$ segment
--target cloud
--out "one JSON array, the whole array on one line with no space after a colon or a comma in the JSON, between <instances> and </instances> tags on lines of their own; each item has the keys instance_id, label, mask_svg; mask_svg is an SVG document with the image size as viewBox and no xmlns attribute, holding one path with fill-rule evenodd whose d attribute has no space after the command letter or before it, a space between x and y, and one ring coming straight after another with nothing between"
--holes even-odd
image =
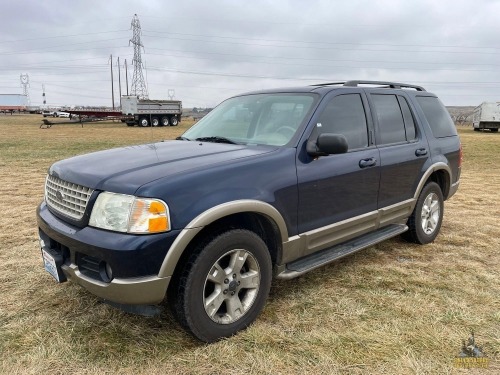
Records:
<instances>
[{"instance_id":1,"label":"cloud","mask_svg":"<svg viewBox=\"0 0 500 375\"><path fill-rule=\"evenodd\" d=\"M0 16L3 32L0 41L0 93L21 93L19 74L26 72L30 74L30 95L32 103L38 105L42 103L42 83L45 87L48 105L111 105L110 56L121 61L122 94L126 92L124 63L127 59L129 85L132 79L133 48L129 44L132 34L130 23L135 12L140 18L144 48L143 58L150 97L160 99L168 97L168 89L174 89L176 98L182 100L185 107L211 107L231 95L262 88L303 85L334 80L364 79L401 81L421 85L440 96L446 105L474 105L486 100L499 100L497 94L500 83L499 53L497 46L498 25L495 18L500 12L500 3L493 1L472 2L464 1L352 1L348 2L284 0L272 1L230 1L226 0L178 2L150 1L107 1L63 2L51 0L42 2L25 1L9 2L4 5ZM115 98L118 98L118 76L115 64Z\"/></svg>"}]
</instances>

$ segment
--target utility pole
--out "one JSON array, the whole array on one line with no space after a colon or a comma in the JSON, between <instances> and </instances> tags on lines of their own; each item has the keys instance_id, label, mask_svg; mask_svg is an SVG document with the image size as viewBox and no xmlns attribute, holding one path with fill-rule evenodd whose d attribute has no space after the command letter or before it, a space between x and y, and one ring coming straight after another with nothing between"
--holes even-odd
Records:
<instances>
[{"instance_id":1,"label":"utility pole","mask_svg":"<svg viewBox=\"0 0 500 375\"><path fill-rule=\"evenodd\" d=\"M43 94L42 93L43 101L43 105L45 109L46 103L46 99L45 86L46 85L42 84L42 88Z\"/></svg>"},{"instance_id":2,"label":"utility pole","mask_svg":"<svg viewBox=\"0 0 500 375\"><path fill-rule=\"evenodd\" d=\"M112 55L110 55L110 59L111 65L110 63L111 69L111 80L112 98L112 107L113 111L115 109L114 98L114 90L113 73L113 62Z\"/></svg>"},{"instance_id":3,"label":"utility pole","mask_svg":"<svg viewBox=\"0 0 500 375\"><path fill-rule=\"evenodd\" d=\"M121 100L122 96L121 87L121 75L120 70L121 72L120 64L120 60L118 56L117 61L118 70L119 86L119 90L120 106L121 109Z\"/></svg>"},{"instance_id":4,"label":"utility pole","mask_svg":"<svg viewBox=\"0 0 500 375\"><path fill-rule=\"evenodd\" d=\"M137 96L141 99L148 99L148 93L146 85L143 74L143 67L141 53L141 47L144 48L141 39L141 28L138 16L135 14L133 18L131 23L131 27L133 31L133 38L128 42L134 44L134 56L133 60L134 70L131 89L131 94Z\"/></svg>"},{"instance_id":5,"label":"utility pole","mask_svg":"<svg viewBox=\"0 0 500 375\"><path fill-rule=\"evenodd\" d=\"M127 96L129 95L129 91L128 78L128 72L127 61L125 58L125 67L126 83L126 90Z\"/></svg>"}]
</instances>

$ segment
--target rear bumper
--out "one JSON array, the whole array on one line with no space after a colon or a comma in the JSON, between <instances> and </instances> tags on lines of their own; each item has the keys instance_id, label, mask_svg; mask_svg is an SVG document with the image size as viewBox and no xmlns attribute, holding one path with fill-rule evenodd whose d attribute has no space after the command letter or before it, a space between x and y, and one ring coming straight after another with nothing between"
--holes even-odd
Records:
<instances>
[{"instance_id":1,"label":"rear bumper","mask_svg":"<svg viewBox=\"0 0 500 375\"><path fill-rule=\"evenodd\" d=\"M458 180L458 181L451 185L447 199L451 198L457 191L459 187L460 183L460 180Z\"/></svg>"}]
</instances>

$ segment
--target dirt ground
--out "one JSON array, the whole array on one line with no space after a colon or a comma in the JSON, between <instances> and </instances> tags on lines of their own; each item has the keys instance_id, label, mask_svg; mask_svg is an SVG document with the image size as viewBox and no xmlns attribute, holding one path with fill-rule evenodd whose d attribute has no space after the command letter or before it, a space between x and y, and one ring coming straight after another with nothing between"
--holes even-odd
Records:
<instances>
[{"instance_id":1,"label":"dirt ground","mask_svg":"<svg viewBox=\"0 0 500 375\"><path fill-rule=\"evenodd\" d=\"M73 283L57 284L43 269L38 242L35 210L42 198L46 171L53 161L88 152L113 147L175 138L193 124L184 120L178 127L130 128L121 123L101 123L93 125L56 125L48 129L40 129L41 115L0 115L0 370L2 374L38 374L43 373L108 374L243 374L405 374L500 373L500 166L500 133L474 132L470 127L459 128L465 156L459 192L445 204L444 224L435 243L424 246L409 244L397 237L291 281L274 281L268 303L263 312L250 328L229 339L210 345L201 344L181 329L168 312L152 318L130 315L108 306ZM488 368L465 370L454 367L454 361L473 330L476 341L488 358Z\"/></svg>"}]
</instances>

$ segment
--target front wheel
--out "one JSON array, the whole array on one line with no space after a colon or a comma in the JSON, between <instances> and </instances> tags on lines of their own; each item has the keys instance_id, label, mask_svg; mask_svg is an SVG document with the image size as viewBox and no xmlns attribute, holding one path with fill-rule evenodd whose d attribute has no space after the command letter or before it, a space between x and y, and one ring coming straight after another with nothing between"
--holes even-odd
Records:
<instances>
[{"instance_id":1,"label":"front wheel","mask_svg":"<svg viewBox=\"0 0 500 375\"><path fill-rule=\"evenodd\" d=\"M262 239L256 233L246 230L234 229L203 241L195 249L180 274L175 277L173 289L169 291L170 305L174 314L181 324L201 340L207 342L213 342L221 338L230 336L250 325L256 318L264 306L269 292L272 275L272 264L268 248Z\"/></svg>"},{"instance_id":2,"label":"front wheel","mask_svg":"<svg viewBox=\"0 0 500 375\"><path fill-rule=\"evenodd\" d=\"M427 244L433 242L439 233L442 222L444 209L444 201L442 192L440 186L434 182L430 182L425 185L420 194L413 212L409 218L407 223L409 230L403 234L403 237L408 240L420 244Z\"/></svg>"}]
</instances>

